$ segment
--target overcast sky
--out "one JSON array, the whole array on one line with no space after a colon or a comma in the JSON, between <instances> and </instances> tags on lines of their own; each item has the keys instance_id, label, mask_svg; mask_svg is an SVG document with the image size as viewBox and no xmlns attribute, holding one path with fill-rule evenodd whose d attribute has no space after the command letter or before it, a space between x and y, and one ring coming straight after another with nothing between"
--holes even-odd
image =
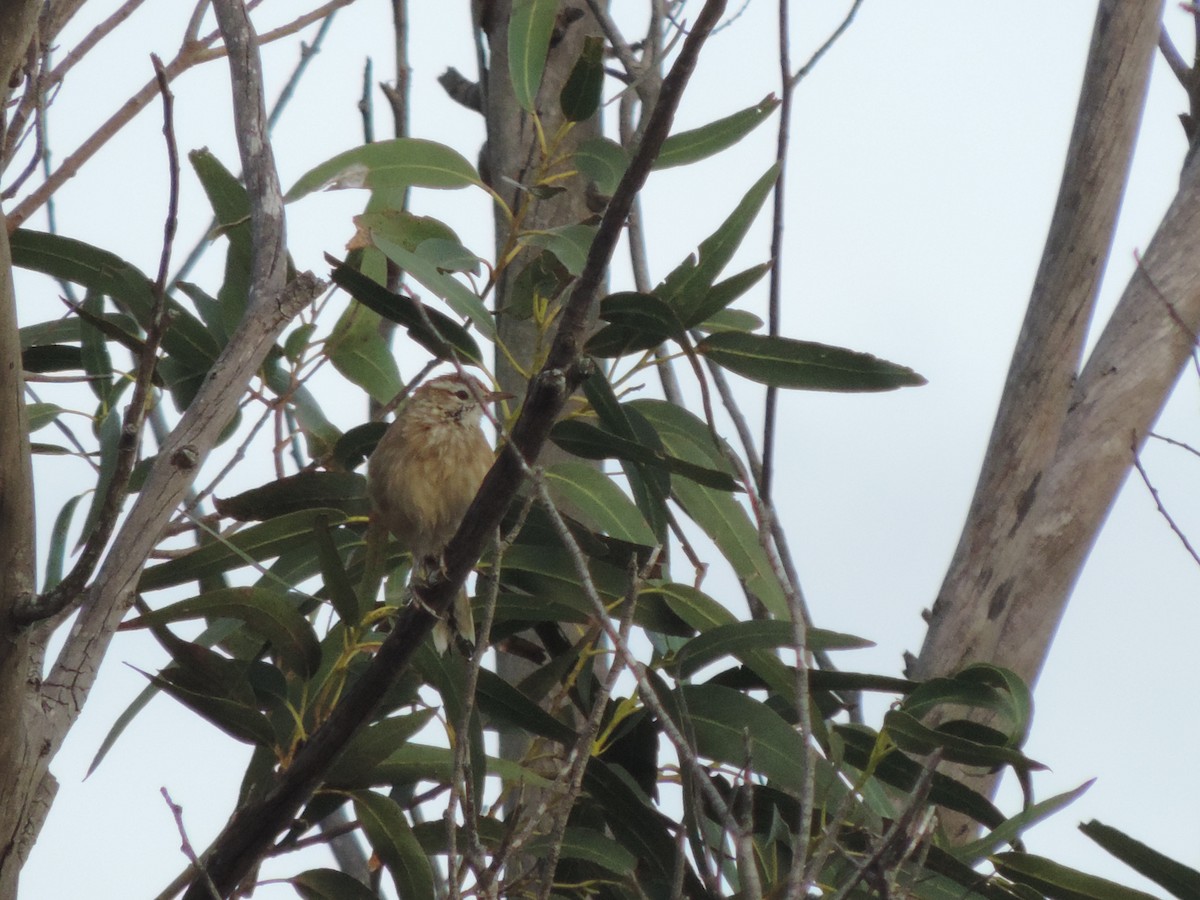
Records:
<instances>
[{"instance_id":1,"label":"overcast sky","mask_svg":"<svg viewBox=\"0 0 1200 900\"><path fill-rule=\"evenodd\" d=\"M797 92L788 186L784 330L791 336L847 346L913 367L930 380L926 387L879 395L783 394L776 497L817 624L874 639L878 647L838 657L844 668L898 675L903 652L921 648L921 609L930 606L957 542L1053 207L1095 12L1093 2L974 4L867 0L849 32ZM1150 886L1075 831L1078 822L1097 818L1199 868L1195 747L1200 741L1194 691L1200 574L1137 480L1127 485L1081 579L1036 693L1037 711L1028 753L1052 768L1034 779L1038 799L1098 779L1082 800L1026 836L1029 850L1147 890ZM151 897L180 870L179 837L158 789L164 785L183 807L192 843L204 847L230 812L246 752L165 697L137 719L96 775L80 782L103 736L145 682L128 664L153 672L165 659L152 640L123 634L115 643L85 712L53 766L61 790L23 879L23 896ZM62 231L115 252L151 273L157 265L166 182L157 105L117 137L57 195ZM388 3L362 0L342 12L276 133L275 151L285 188L312 165L362 141L358 102L363 61L373 56L377 80L391 71ZM734 150L694 167L655 174L644 196L656 278L668 271L718 224L773 158L775 118ZM51 110L51 146L59 161L151 75L148 52L173 55L187 10L160 0L141 10L71 76ZM1186 143L1176 117L1187 102L1165 65L1158 61L1097 321L1110 310L1175 189ZM678 127L692 127L752 104L776 89L774 3L750 0L739 17L711 40L679 114ZM477 117L447 100L434 79L449 65L474 72L466 3L413 2L413 132L476 156L483 131ZM236 171L225 70L219 61L186 74L174 84L180 150L207 146ZM322 253L341 251L366 195L344 192L310 196L289 209L289 244L298 267L325 273ZM1199 459L1152 443L1145 464L1173 514L1200 541ZM415 211L444 218L479 254L489 253L491 214L480 192L416 193ZM59 506L88 482L82 464L38 461L40 550ZM793 60L800 61L833 29L845 3L795 3ZM1198 446L1196 377L1188 375L1157 430ZM24 275L18 281L25 323L58 317L57 288ZM189 248L207 225L207 204L186 168L180 248ZM272 97L295 62L295 43L265 52ZM750 236L732 270L767 258L766 220ZM364 413L330 393L328 413L339 426L357 425ZM219 246L192 279L215 292L224 251ZM1167 22L1189 56L1190 18L1171 4ZM274 3L262 15L285 21L294 5ZM376 95L379 134L391 129L381 97ZM83 15L100 18L115 4L92 2ZM762 313L765 289L741 304ZM409 375L425 361L411 354L400 361ZM263 888L256 897L292 896L288 888ZM757 391L745 385L746 405L758 410ZM1012 814L1019 800L1007 790L1001 804ZM84 29L73 27L60 44L67 49ZM616 0L620 12L642 6ZM614 288L629 279L618 267Z\"/></svg>"}]
</instances>

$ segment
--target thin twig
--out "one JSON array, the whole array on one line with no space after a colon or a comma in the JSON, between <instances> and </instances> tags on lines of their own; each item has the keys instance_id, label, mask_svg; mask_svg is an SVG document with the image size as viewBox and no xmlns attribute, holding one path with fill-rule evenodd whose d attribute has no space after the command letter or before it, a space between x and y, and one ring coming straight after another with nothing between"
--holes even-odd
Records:
<instances>
[{"instance_id":1,"label":"thin twig","mask_svg":"<svg viewBox=\"0 0 1200 900\"><path fill-rule=\"evenodd\" d=\"M164 119L163 132L167 147L169 174L169 198L158 276L153 288L154 304L129 403L124 416L118 446L116 464L94 527L87 537L85 545L70 573L57 585L28 607L14 609L14 618L26 623L54 616L82 597L84 587L91 576L112 534L128 491L129 483L141 444L146 408L162 338L167 327L165 281L178 220L179 162L173 122L173 99L161 59L151 56L163 102Z\"/></svg>"},{"instance_id":2,"label":"thin twig","mask_svg":"<svg viewBox=\"0 0 1200 900\"><path fill-rule=\"evenodd\" d=\"M621 644L619 633L609 620L609 614L592 581L586 558L554 504L544 480L536 470L531 470L535 488L554 529L571 559L587 598L591 603L599 624L613 644L615 650L636 678L640 697L647 708L655 715L663 732L674 746L682 764L694 775L702 793L732 834L737 835L740 830L734 817L683 733L662 704L654 689L647 670L631 651L627 643Z\"/></svg>"},{"instance_id":3,"label":"thin twig","mask_svg":"<svg viewBox=\"0 0 1200 900\"><path fill-rule=\"evenodd\" d=\"M311 44L302 44L300 58L276 100L268 117L268 131L273 130L286 108L311 60L320 50L328 31L329 24L337 10L329 13ZM212 245L211 236L219 223L214 216L189 251L180 267L169 282L173 286L186 279L189 273Z\"/></svg>"},{"instance_id":4,"label":"thin twig","mask_svg":"<svg viewBox=\"0 0 1200 900\"><path fill-rule=\"evenodd\" d=\"M183 808L173 801L166 787L161 787L160 792L172 813L181 839L180 850L190 862L194 870L201 877L214 900L221 900L221 896L191 844L183 822Z\"/></svg>"},{"instance_id":5,"label":"thin twig","mask_svg":"<svg viewBox=\"0 0 1200 900\"><path fill-rule=\"evenodd\" d=\"M854 19L864 0L854 0L853 4L840 24L825 42L816 50L805 64L792 76L791 81L793 85L806 78L826 54L846 31Z\"/></svg>"},{"instance_id":6,"label":"thin twig","mask_svg":"<svg viewBox=\"0 0 1200 900\"><path fill-rule=\"evenodd\" d=\"M595 742L603 716L618 679L624 670L624 657L619 654L610 667L600 688L595 694L590 713L568 758L568 787L565 796L560 798L549 832L553 838L550 852L546 855L539 900L550 900L554 885L554 877L565 835L568 817L581 791L586 767L592 756ZM618 639L624 646L628 645L638 595L641 585L657 563L662 547L655 547L639 572L635 559L631 558L629 568L629 582L618 628Z\"/></svg>"},{"instance_id":7,"label":"thin twig","mask_svg":"<svg viewBox=\"0 0 1200 900\"><path fill-rule=\"evenodd\" d=\"M1158 491L1151 481L1140 459L1137 446L1136 433L1131 441L1131 454L1133 463L1154 501L1159 512L1167 522L1171 529L1175 533L1195 562L1200 566L1200 556L1190 542L1182 530L1167 510L1162 502Z\"/></svg>"},{"instance_id":8,"label":"thin twig","mask_svg":"<svg viewBox=\"0 0 1200 900\"><path fill-rule=\"evenodd\" d=\"M72 153L67 156L55 172L42 184L22 200L8 216L8 226L10 233L24 222L52 196L68 180L153 99L158 89L156 80L152 79L127 101ZM165 68L166 78L171 81L195 65L223 58L228 52L225 47L212 47L219 33L214 31L198 42L186 44ZM354 0L331 0L316 9L298 17L287 24L262 35L258 42L263 44L287 37Z\"/></svg>"}]
</instances>

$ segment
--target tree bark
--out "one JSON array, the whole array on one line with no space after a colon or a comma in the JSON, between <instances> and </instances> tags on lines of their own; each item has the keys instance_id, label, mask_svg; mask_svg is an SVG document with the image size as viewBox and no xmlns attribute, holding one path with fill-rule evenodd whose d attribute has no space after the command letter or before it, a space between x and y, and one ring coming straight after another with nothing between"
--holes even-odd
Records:
<instances>
[{"instance_id":1,"label":"tree bark","mask_svg":"<svg viewBox=\"0 0 1200 900\"><path fill-rule=\"evenodd\" d=\"M4 214L0 208L0 723L0 798L0 900L16 898L20 873L41 827L55 790L55 781L35 765L40 750L33 731L39 710L36 702L44 647L31 630L13 628L10 616L14 607L36 591L34 492L11 256ZM35 0L14 0L0 6L0 96L7 100L14 75L24 63L35 34L40 3Z\"/></svg>"},{"instance_id":2,"label":"tree bark","mask_svg":"<svg viewBox=\"0 0 1200 900\"><path fill-rule=\"evenodd\" d=\"M538 159L539 142L532 118L516 101L508 71L508 24L512 9L511 0L500 0L487 4L487 14L479 23L487 39L489 58L483 98L488 135L480 159L487 180L513 210L522 201L522 186L528 187ZM558 21L567 23L553 38L536 104L544 133L552 135L565 123L557 99L587 37L600 35L599 25L581 0L570 0L561 7ZM534 254L523 250L504 271L496 286L495 301L499 338L526 371L537 370L537 337L534 322L503 313L514 280ZM586 182L579 174L558 183L566 190L546 199L534 200L522 226L529 231L580 223L592 215L586 200ZM518 397L525 395L528 380L499 349L495 359L496 374L502 388ZM600 134L599 115L574 125L561 151L568 158L581 143ZM498 673L514 685L534 668L523 659L503 653L498 658ZM527 743L519 736L501 735L502 754L507 758L520 759ZM503 252L511 224L499 209L495 213L497 254ZM542 464L553 462L558 449L550 446L541 455Z\"/></svg>"}]
</instances>

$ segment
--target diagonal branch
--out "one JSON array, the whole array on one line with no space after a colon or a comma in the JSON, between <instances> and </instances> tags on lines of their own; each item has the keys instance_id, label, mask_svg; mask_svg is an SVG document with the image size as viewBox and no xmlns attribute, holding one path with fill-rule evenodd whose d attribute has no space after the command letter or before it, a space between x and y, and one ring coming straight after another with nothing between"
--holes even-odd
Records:
<instances>
[{"instance_id":1,"label":"diagonal branch","mask_svg":"<svg viewBox=\"0 0 1200 900\"><path fill-rule=\"evenodd\" d=\"M189 407L163 445L139 495L105 559L65 645L43 687L45 762L54 754L85 701L114 630L132 602L137 578L172 512L178 508L210 450L235 413L244 390L287 321L320 293L322 282L306 272L285 285L282 200L268 145L251 137L266 134L263 106L243 84L256 77L252 32L249 37L227 34L231 68L235 85L235 110L246 172L253 171L252 226L256 237L248 311ZM223 28L248 27L239 2L228 0L216 4Z\"/></svg>"},{"instance_id":2,"label":"diagonal branch","mask_svg":"<svg viewBox=\"0 0 1200 900\"><path fill-rule=\"evenodd\" d=\"M128 495L129 484L140 446L152 380L158 360L158 353L167 325L165 310L167 268L177 226L180 172L178 152L174 134L173 101L161 60L156 56L151 56L163 101L164 131L167 147L169 175L169 199L159 271L153 290L154 304L151 320L142 348L129 404L124 415L118 445L117 462L95 526L88 535L83 551L66 577L34 603L16 608L16 620L24 624L58 615L79 598L115 528L122 507Z\"/></svg>"},{"instance_id":3,"label":"diagonal branch","mask_svg":"<svg viewBox=\"0 0 1200 900\"><path fill-rule=\"evenodd\" d=\"M493 467L445 553L445 578L437 583L415 586L423 602L411 604L399 613L394 628L380 646L374 660L297 755L276 786L259 799L240 808L215 841L206 859L206 870L221 890L228 892L250 871L275 837L297 813L352 735L367 722L383 694L410 662L413 654L431 629L438 613L447 610L514 496L523 478L524 460L535 460L546 441L551 426L582 374L578 361L588 316L628 214L669 131L684 88L693 72L702 46L724 10L726 0L707 0L666 79L644 136L603 217L544 367L533 379L510 443ZM185 895L185 900L204 900L206 887L196 882Z\"/></svg>"}]
</instances>

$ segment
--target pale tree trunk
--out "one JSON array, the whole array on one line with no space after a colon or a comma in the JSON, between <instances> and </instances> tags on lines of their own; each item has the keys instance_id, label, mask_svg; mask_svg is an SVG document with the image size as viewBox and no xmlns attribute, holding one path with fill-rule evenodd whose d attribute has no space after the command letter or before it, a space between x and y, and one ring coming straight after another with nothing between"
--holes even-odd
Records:
<instances>
[{"instance_id":1,"label":"pale tree trunk","mask_svg":"<svg viewBox=\"0 0 1200 900\"><path fill-rule=\"evenodd\" d=\"M42 751L36 738L35 724L40 711L37 701L43 647L29 629L14 627L10 618L13 608L36 591L35 530L32 471L10 250L4 213L0 209L0 724L0 854L0 900L15 898L20 874L54 795L54 781L38 760ZM18 72L27 57L41 5L37 0L13 0L0 5L0 86L0 98L7 99L11 73Z\"/></svg>"},{"instance_id":2,"label":"pale tree trunk","mask_svg":"<svg viewBox=\"0 0 1200 900\"><path fill-rule=\"evenodd\" d=\"M487 39L489 77L484 78L483 99L488 136L480 158L484 176L514 211L523 200L519 185L530 187L540 151L532 117L521 108L512 92L507 47L511 0L498 0L485 4L486 13L478 24ZM553 135L564 122L558 96L580 53L585 37L600 35L599 27L583 0L572 0L561 5L558 27L552 40L537 104L544 134ZM577 174L556 184L566 190L546 199L534 200L522 226L527 231L580 223L594 214L587 207L585 179ZM528 371L536 370L536 330L532 322L501 313L497 316L499 336L512 355ZM496 356L496 372L502 388L521 398L525 393L527 380L498 349ZM509 265L496 285L496 310L503 311L514 279L533 255L525 250ZM580 143L600 134L599 115L574 125L560 152L567 160ZM497 671L513 685L533 669L524 659L501 653ZM510 226L506 217L497 209L496 226L497 254L504 249ZM507 758L518 758L525 752L525 741L502 736L503 753ZM540 457L543 464L554 462L556 448L547 447Z\"/></svg>"},{"instance_id":3,"label":"pale tree trunk","mask_svg":"<svg viewBox=\"0 0 1200 900\"><path fill-rule=\"evenodd\" d=\"M961 540L933 610L925 643L909 674L919 679L950 672L974 661L986 661L1010 668L1031 684L1037 680L1076 579L1135 458L1189 356L1200 317L1200 169L1187 165L1177 194L1081 373L1075 377L1125 185L1160 26L1162 3L1100 2L1066 167L1052 224L982 471ZM960 838L968 834L966 822L954 822ZM984 777L975 786L988 790L993 782Z\"/></svg>"}]
</instances>

